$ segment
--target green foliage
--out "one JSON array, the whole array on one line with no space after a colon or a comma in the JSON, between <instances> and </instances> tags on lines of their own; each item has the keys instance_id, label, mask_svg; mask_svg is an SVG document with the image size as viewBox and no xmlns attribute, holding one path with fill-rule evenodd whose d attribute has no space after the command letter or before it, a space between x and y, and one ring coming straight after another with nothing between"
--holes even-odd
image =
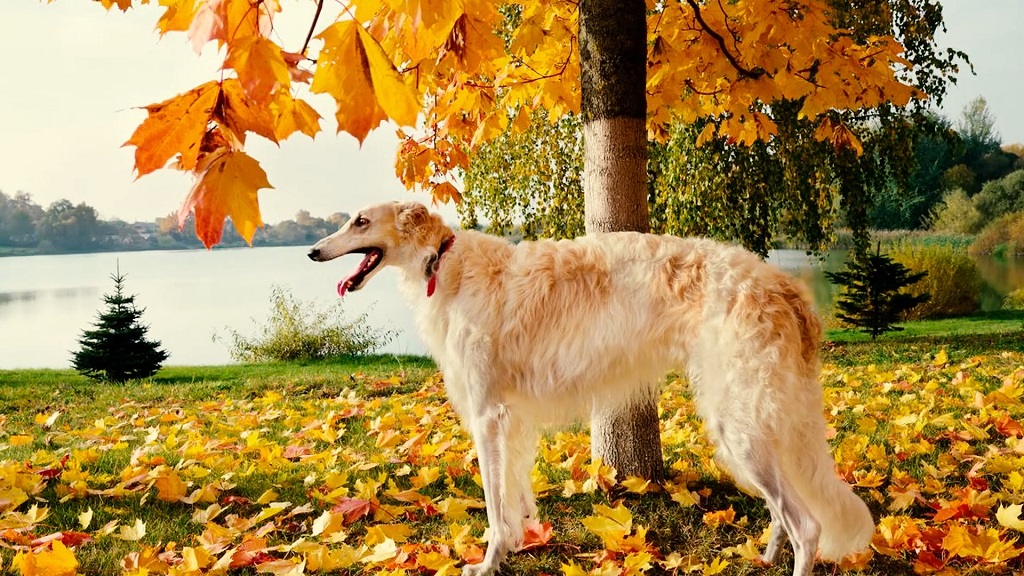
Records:
<instances>
[{"instance_id":1,"label":"green foliage","mask_svg":"<svg viewBox=\"0 0 1024 576\"><path fill-rule=\"evenodd\" d=\"M881 254L879 244L874 254L862 252L856 254L842 272L824 272L829 281L842 287L835 317L871 335L872 339L885 332L903 330L896 325L903 313L927 300L929 295L912 295L901 291L926 276L927 272L913 272L887 255Z\"/></svg>"},{"instance_id":2,"label":"green foliage","mask_svg":"<svg viewBox=\"0 0 1024 576\"><path fill-rule=\"evenodd\" d=\"M230 353L233 359L245 362L302 361L369 354L388 343L394 336L393 332L373 329L367 325L365 314L350 322L346 321L341 310L342 304L340 300L333 305L322 309L313 304L296 301L287 290L274 286L271 296L272 310L266 325L260 328L260 333L254 337L247 337L236 331L230 329Z\"/></svg>"},{"instance_id":3,"label":"green foliage","mask_svg":"<svg viewBox=\"0 0 1024 576\"><path fill-rule=\"evenodd\" d=\"M946 192L943 196L941 203L936 206L932 212L930 229L936 232L951 234L976 234L980 229L983 221L980 213L972 200L962 188L956 188Z\"/></svg>"},{"instance_id":4,"label":"green foliage","mask_svg":"<svg viewBox=\"0 0 1024 576\"><path fill-rule=\"evenodd\" d=\"M1017 212L1000 216L986 226L977 236L969 249L969 253L973 255L985 255L1006 256L1024 254L1024 212Z\"/></svg>"},{"instance_id":5,"label":"green foliage","mask_svg":"<svg viewBox=\"0 0 1024 576\"><path fill-rule=\"evenodd\" d=\"M84 331L79 341L80 349L73 354L73 366L78 372L95 380L107 380L117 383L149 377L157 372L168 354L160 348L160 342L145 339L149 328L138 321L144 311L136 308L134 302L135 296L124 295L124 276L119 271L110 277L114 280L115 292L111 295L104 295L103 299L108 308L99 314L94 330Z\"/></svg>"},{"instance_id":6,"label":"green foliage","mask_svg":"<svg viewBox=\"0 0 1024 576\"><path fill-rule=\"evenodd\" d=\"M584 234L584 218L582 184L583 148L580 117L570 114L559 119L550 119L545 111L537 111L531 115L529 128L523 133L508 131L484 146L473 156L471 167L465 178L466 189L458 209L464 227L476 227L481 219L487 221L493 233L505 235L519 234L528 240L540 237L561 238L578 236Z\"/></svg>"},{"instance_id":7,"label":"green foliage","mask_svg":"<svg viewBox=\"0 0 1024 576\"><path fill-rule=\"evenodd\" d=\"M916 296L931 296L920 304L905 312L901 318L905 321L965 316L977 312L980 308L980 296L983 285L982 279L973 261L964 250L955 248L947 244L923 244L907 241L895 243L887 252L893 260L912 270L927 270L927 276L907 287L906 293Z\"/></svg>"},{"instance_id":8,"label":"green foliage","mask_svg":"<svg viewBox=\"0 0 1024 576\"><path fill-rule=\"evenodd\" d=\"M1024 170L1017 170L1000 179L987 182L973 199L974 204L984 221L989 221L1006 214L1024 211Z\"/></svg>"}]
</instances>

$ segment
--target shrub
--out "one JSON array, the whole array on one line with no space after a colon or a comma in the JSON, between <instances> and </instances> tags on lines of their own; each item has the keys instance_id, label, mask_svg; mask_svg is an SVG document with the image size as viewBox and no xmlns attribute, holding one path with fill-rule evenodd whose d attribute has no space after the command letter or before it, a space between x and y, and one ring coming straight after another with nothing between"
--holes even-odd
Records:
<instances>
[{"instance_id":1,"label":"shrub","mask_svg":"<svg viewBox=\"0 0 1024 576\"><path fill-rule=\"evenodd\" d=\"M974 205L986 221L1008 214L1024 210L1024 170L1017 170L1000 179L987 182L973 199Z\"/></svg>"},{"instance_id":2,"label":"shrub","mask_svg":"<svg viewBox=\"0 0 1024 576\"><path fill-rule=\"evenodd\" d=\"M925 245L907 242L899 242L891 246L889 252L893 259L911 269L928 271L928 275L908 288L908 292L915 295L930 294L931 299L902 314L903 320L915 320L969 315L979 310L982 279L973 262L967 254L948 245L938 244Z\"/></svg>"},{"instance_id":3,"label":"shrub","mask_svg":"<svg viewBox=\"0 0 1024 576\"><path fill-rule=\"evenodd\" d=\"M1024 310L1024 288L1019 288L1006 295L1002 303L1002 309L1011 310Z\"/></svg>"},{"instance_id":4,"label":"shrub","mask_svg":"<svg viewBox=\"0 0 1024 576\"><path fill-rule=\"evenodd\" d=\"M966 192L962 188L946 191L940 204L936 206L931 215L931 231L949 234L974 234L978 232L983 222L980 213Z\"/></svg>"},{"instance_id":5,"label":"shrub","mask_svg":"<svg viewBox=\"0 0 1024 576\"><path fill-rule=\"evenodd\" d=\"M394 332L374 329L367 325L365 313L351 322L345 321L340 300L332 306L320 309L311 303L298 302L285 289L274 287L271 295L272 309L268 322L254 338L247 338L235 330L230 330L231 346L230 353L233 359L245 362L312 360L340 356L352 356L372 353L389 342L394 336Z\"/></svg>"},{"instance_id":6,"label":"shrub","mask_svg":"<svg viewBox=\"0 0 1024 576\"><path fill-rule=\"evenodd\" d=\"M157 372L168 355L160 346L160 342L146 339L148 328L139 321L144 309L137 309L134 303L135 295L124 295L124 277L117 269L116 274L110 275L116 289L113 295L107 294L102 297L108 308L99 314L93 330L84 331L79 341L80 349L73 354L72 362L75 369L82 374L95 380L106 380L117 383L123 383L130 380L150 377Z\"/></svg>"},{"instance_id":7,"label":"shrub","mask_svg":"<svg viewBox=\"0 0 1024 576\"><path fill-rule=\"evenodd\" d=\"M989 223L978 235L968 250L971 255L994 255L999 256L1024 254L1024 212L1018 212L1002 216Z\"/></svg>"}]
</instances>

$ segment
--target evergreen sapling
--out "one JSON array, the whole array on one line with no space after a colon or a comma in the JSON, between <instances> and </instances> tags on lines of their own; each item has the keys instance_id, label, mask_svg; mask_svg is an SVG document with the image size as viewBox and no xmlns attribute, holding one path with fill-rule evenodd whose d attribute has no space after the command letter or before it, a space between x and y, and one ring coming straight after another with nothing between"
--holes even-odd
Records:
<instances>
[{"instance_id":1,"label":"evergreen sapling","mask_svg":"<svg viewBox=\"0 0 1024 576\"><path fill-rule=\"evenodd\" d=\"M148 327L139 322L144 309L135 308L135 295L124 295L124 275L120 274L118 266L117 274L111 275L115 285L114 294L105 294L103 299L108 308L99 314L93 330L84 330L79 341L80 349L73 354L73 365L76 370L89 378L119 383L151 376L157 372L168 355L160 346L160 342L146 339Z\"/></svg>"},{"instance_id":2,"label":"evergreen sapling","mask_svg":"<svg viewBox=\"0 0 1024 576\"><path fill-rule=\"evenodd\" d=\"M875 254L865 253L855 255L842 272L824 272L829 281L842 287L841 295L836 305L838 309L836 317L846 323L860 328L874 340L880 334L890 331L900 331L904 328L895 325L900 320L903 313L930 299L930 294L913 295L902 292L903 288L914 284L926 276L928 272L913 272L902 264L881 253L879 242Z\"/></svg>"}]
</instances>

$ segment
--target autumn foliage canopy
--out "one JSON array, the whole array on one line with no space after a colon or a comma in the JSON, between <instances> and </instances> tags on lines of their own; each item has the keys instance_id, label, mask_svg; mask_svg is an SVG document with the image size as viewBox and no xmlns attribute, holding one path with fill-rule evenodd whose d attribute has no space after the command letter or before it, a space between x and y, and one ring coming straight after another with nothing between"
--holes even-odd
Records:
<instances>
[{"instance_id":1,"label":"autumn foliage canopy","mask_svg":"<svg viewBox=\"0 0 1024 576\"><path fill-rule=\"evenodd\" d=\"M157 3L162 11L155 24L159 34L185 33L198 53L212 44L224 58L221 77L146 108L148 116L126 143L134 148L138 176L168 167L192 173L197 181L179 210L180 221L195 213L197 234L208 247L219 242L225 217L230 217L241 235L249 240L261 222L257 190L272 187L259 163L245 152L245 140L253 134L278 143L299 132L312 137L322 130L321 116L304 97L310 93L330 95L336 102L336 127L361 141L380 124L397 126L401 142L396 161L396 176L408 187L428 191L436 201L459 200L452 176L467 167L472 150L506 130L521 131L529 125L531 110L544 108L552 120L580 109L578 3L573 1L497 3L486 0L352 0L327 16L323 0L288 4L288 10L308 10L309 37L285 38L274 28L283 6L276 0L96 0L107 9ZM726 3L701 0L648 1L648 136L663 139L670 121L713 117L721 121L708 127L704 139L718 131L737 142L748 143L773 137L777 127L765 109L777 100L802 100L801 116L818 120L817 138L857 150L859 141L830 111L903 105L922 94L912 87L902 45L888 35L857 42L849 31L834 28L826 0L738 0Z\"/></svg>"}]
</instances>

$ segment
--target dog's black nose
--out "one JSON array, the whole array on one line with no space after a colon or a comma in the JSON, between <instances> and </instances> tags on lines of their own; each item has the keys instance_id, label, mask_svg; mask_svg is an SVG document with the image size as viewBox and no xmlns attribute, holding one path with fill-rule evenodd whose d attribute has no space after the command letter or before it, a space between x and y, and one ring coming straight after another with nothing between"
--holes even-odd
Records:
<instances>
[{"instance_id":1,"label":"dog's black nose","mask_svg":"<svg viewBox=\"0 0 1024 576\"><path fill-rule=\"evenodd\" d=\"M308 253L308 257L312 260L315 261L319 261L320 255L320 249L316 248L311 248Z\"/></svg>"}]
</instances>

